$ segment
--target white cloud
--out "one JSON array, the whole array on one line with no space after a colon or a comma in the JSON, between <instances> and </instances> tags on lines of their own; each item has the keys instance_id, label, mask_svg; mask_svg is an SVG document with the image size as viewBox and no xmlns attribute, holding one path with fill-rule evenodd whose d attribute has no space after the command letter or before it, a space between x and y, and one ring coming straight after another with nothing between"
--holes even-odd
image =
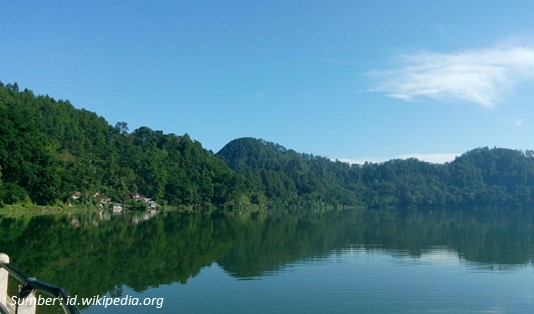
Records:
<instances>
[{"instance_id":1,"label":"white cloud","mask_svg":"<svg viewBox=\"0 0 534 314\"><path fill-rule=\"evenodd\" d=\"M391 158L369 157L353 158L338 158L339 161L346 162L353 164L364 164L365 162L380 163L385 162L392 159L404 159L415 158L419 160L428 162L433 163L444 163L452 161L461 154L455 153L442 153L428 154L415 153L411 154L405 154L401 155Z\"/></svg>"},{"instance_id":2,"label":"white cloud","mask_svg":"<svg viewBox=\"0 0 534 314\"><path fill-rule=\"evenodd\" d=\"M507 92L511 91L517 83L534 78L534 46L517 46L504 48L493 48L447 53L424 52L400 57L395 69L378 71L368 73L377 80L374 91L383 92L392 97L410 101L424 98L440 100L458 100L474 103L490 109L494 107Z\"/></svg>"}]
</instances>

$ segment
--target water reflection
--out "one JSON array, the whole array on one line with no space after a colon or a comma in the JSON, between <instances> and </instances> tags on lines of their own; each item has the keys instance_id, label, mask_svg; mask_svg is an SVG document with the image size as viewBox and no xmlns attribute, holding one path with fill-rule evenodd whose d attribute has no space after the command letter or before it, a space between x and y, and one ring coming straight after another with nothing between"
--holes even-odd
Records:
<instances>
[{"instance_id":1,"label":"water reflection","mask_svg":"<svg viewBox=\"0 0 534 314\"><path fill-rule=\"evenodd\" d=\"M123 285L139 291L165 284L186 283L189 278L194 277L204 268L216 262L228 275L243 279L253 279L286 271L301 261L318 260L345 256L353 250L359 252L387 254L401 265L441 263L469 263L475 271L504 271L520 267L531 267L534 251L533 216L519 213L505 215L493 213L438 212L353 211L325 214L291 213L278 212L247 214L157 214L153 213L112 215L96 212L90 215L44 216L16 218L0 218L0 251L7 252L18 267L45 281L59 284L82 297L90 297L96 294L121 295Z\"/></svg>"}]
</instances>

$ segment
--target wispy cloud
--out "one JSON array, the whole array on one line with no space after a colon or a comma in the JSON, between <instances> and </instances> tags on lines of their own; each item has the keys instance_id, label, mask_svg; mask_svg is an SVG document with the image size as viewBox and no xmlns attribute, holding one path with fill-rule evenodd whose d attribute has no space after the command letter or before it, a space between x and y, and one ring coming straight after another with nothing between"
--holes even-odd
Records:
<instances>
[{"instance_id":1,"label":"wispy cloud","mask_svg":"<svg viewBox=\"0 0 534 314\"><path fill-rule=\"evenodd\" d=\"M444 163L452 161L461 154L455 153L443 153L427 154L416 153L412 154L405 154L401 155L391 158L367 157L355 158L338 158L339 161L346 162L353 164L363 164L366 162L379 163L387 161L393 159L404 159L415 158L419 160L428 162L433 163Z\"/></svg>"},{"instance_id":2,"label":"wispy cloud","mask_svg":"<svg viewBox=\"0 0 534 314\"><path fill-rule=\"evenodd\" d=\"M377 80L374 91L382 92L391 97L407 100L431 99L440 100L457 100L474 103L490 109L495 107L505 94L513 90L514 86L520 82L534 78L534 46L516 46L503 48L493 48L446 53L424 52L399 57L398 62L393 69L374 71L368 74Z\"/></svg>"}]
</instances>

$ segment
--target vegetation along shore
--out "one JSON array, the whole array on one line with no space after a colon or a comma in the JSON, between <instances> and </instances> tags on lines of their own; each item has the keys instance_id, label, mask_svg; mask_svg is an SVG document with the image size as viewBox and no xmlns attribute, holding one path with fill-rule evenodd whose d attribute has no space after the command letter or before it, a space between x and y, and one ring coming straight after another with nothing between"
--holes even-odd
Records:
<instances>
[{"instance_id":1,"label":"vegetation along shore","mask_svg":"<svg viewBox=\"0 0 534 314\"><path fill-rule=\"evenodd\" d=\"M57 100L47 95L35 95L30 89L20 90L17 84L0 84L0 204L7 210L41 210L54 207L58 211L80 208L118 209L151 210L171 209L201 211L222 210L260 210L272 208L300 209L361 208L488 208L503 210L511 208L532 208L534 204L534 152L500 148L474 148L446 164L434 164L413 159L402 160L398 159L380 163L351 164L319 156L301 153L261 139L243 138L233 140L216 153L203 148L202 144L185 135L166 134L143 126L130 132L126 123L121 122L113 126L95 113L82 109L77 109L67 100Z\"/></svg>"}]
</instances>

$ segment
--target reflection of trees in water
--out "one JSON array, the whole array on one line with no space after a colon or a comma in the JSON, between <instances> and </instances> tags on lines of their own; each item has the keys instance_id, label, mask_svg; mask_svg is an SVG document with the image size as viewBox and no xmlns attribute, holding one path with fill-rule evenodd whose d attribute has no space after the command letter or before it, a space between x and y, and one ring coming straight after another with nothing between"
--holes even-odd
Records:
<instances>
[{"instance_id":1,"label":"reflection of trees in water","mask_svg":"<svg viewBox=\"0 0 534 314\"><path fill-rule=\"evenodd\" d=\"M436 211L432 212L355 211L323 214L277 212L233 215L171 214L135 219L128 215L100 218L98 214L76 217L77 224L73 224L73 216L54 216L26 217L17 219L0 218L0 250L9 253L17 266L42 280L60 285L81 296L93 296L98 293L122 294L120 287L126 285L138 291L163 284L178 282L183 283L198 274L201 269L215 261L231 275L237 277L259 276L306 258L321 258L335 251L357 246L369 250L381 250L395 254L402 252L416 258L438 246L454 251L467 260L491 266L531 264L534 248L533 217L521 214L472 213Z\"/></svg>"},{"instance_id":2,"label":"reflection of trees in water","mask_svg":"<svg viewBox=\"0 0 534 314\"><path fill-rule=\"evenodd\" d=\"M303 258L327 256L336 250L341 250L356 246L370 251L379 249L395 254L400 252L416 258L427 252L434 251L437 246L455 251L466 260L486 264L517 265L531 263L534 251L534 218L526 215L514 214L475 213L436 211L432 212L410 211L354 211L356 212L319 215L293 215L269 216L262 221L255 223L239 224L236 228L240 228L229 250L217 261L229 273L239 277L259 276L268 271L274 271L280 267Z\"/></svg>"},{"instance_id":3,"label":"reflection of trees in water","mask_svg":"<svg viewBox=\"0 0 534 314\"><path fill-rule=\"evenodd\" d=\"M73 227L70 223L73 217L61 216L32 217L22 233L8 242L0 242L0 250L8 252L18 267L45 281L60 285L81 296L89 297L99 293L112 293L117 291L116 286L125 284L139 291L164 283L183 282L197 274L202 267L209 265L222 252L221 243L214 240L212 220L196 215L161 215L151 220L132 225L131 217L125 216L112 217L110 221L98 225L82 223L93 219L80 217L80 227ZM1 227L18 222L13 219L2 219L0 223Z\"/></svg>"}]
</instances>

